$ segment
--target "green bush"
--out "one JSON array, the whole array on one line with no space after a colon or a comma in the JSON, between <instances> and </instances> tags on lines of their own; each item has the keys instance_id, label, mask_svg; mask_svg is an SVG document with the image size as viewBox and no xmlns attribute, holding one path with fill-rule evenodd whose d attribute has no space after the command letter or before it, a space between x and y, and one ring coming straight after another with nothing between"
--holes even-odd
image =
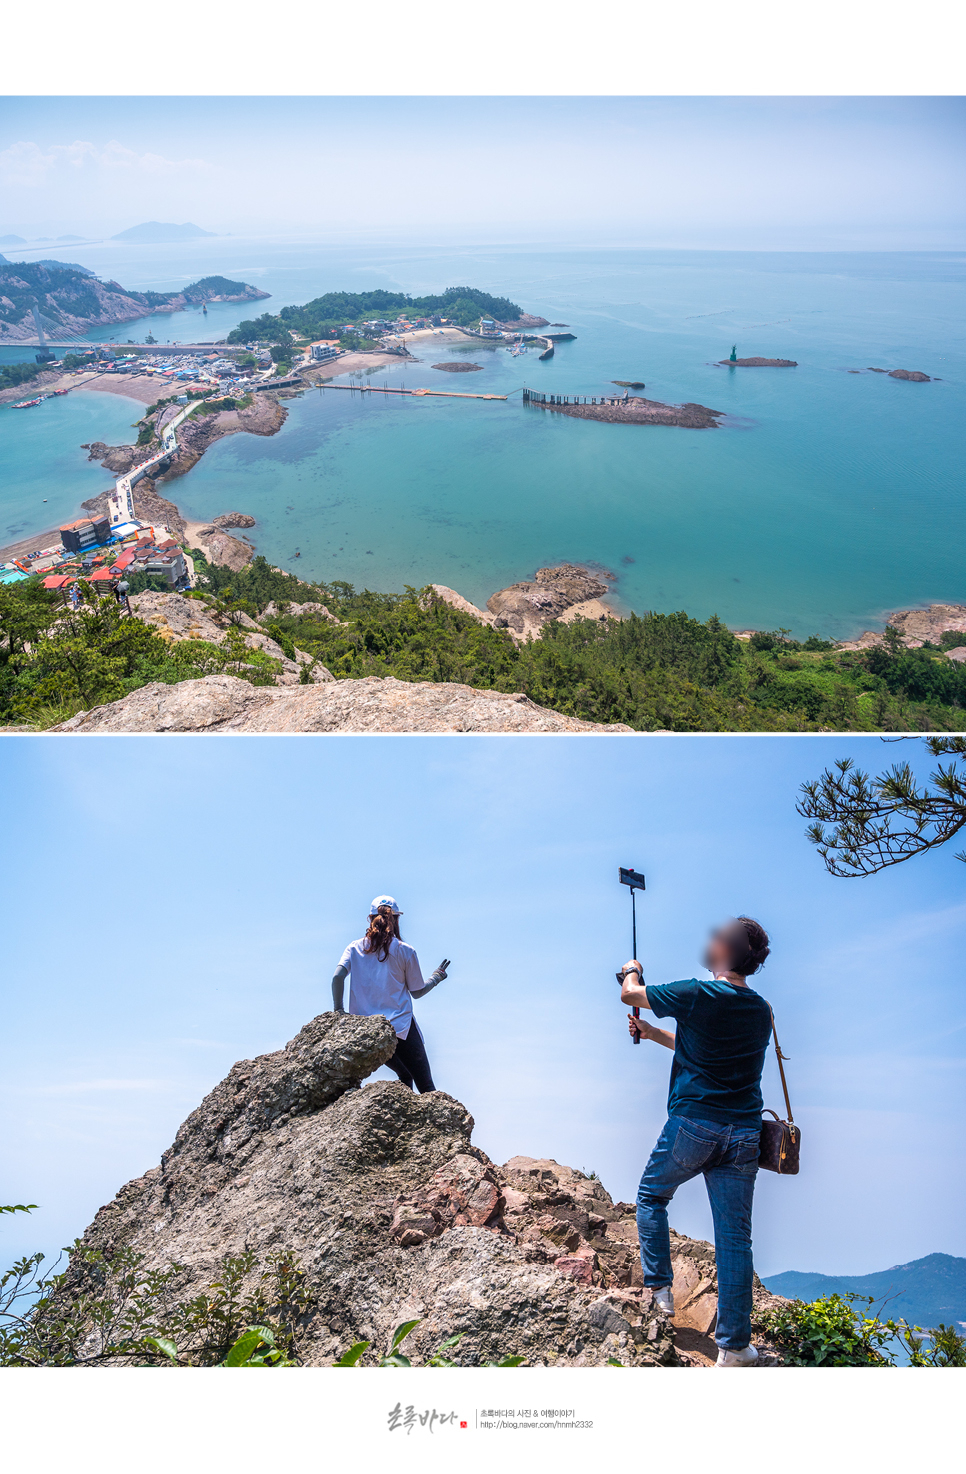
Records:
<instances>
[{"instance_id":1,"label":"green bush","mask_svg":"<svg viewBox=\"0 0 966 1474\"><path fill-rule=\"evenodd\" d=\"M848 1293L828 1295L813 1302L795 1301L762 1313L755 1324L776 1346L787 1365L801 1367L894 1367L898 1352L905 1347L912 1367L966 1366L966 1339L945 1324L928 1333L901 1320L881 1320L875 1315L856 1308L860 1304L872 1308L873 1298Z\"/></svg>"},{"instance_id":2,"label":"green bush","mask_svg":"<svg viewBox=\"0 0 966 1474\"><path fill-rule=\"evenodd\" d=\"M68 1268L44 1277L40 1269L44 1256L38 1253L20 1260L0 1278L0 1367L91 1367L120 1365L202 1367L227 1366L298 1366L298 1335L312 1303L304 1272L291 1254L275 1255L260 1269L253 1252L222 1258L216 1278L197 1295L179 1300L177 1291L186 1279L186 1269L178 1263L163 1271L142 1269L143 1257L124 1247L110 1254L84 1248L78 1239L68 1251Z\"/></svg>"}]
</instances>

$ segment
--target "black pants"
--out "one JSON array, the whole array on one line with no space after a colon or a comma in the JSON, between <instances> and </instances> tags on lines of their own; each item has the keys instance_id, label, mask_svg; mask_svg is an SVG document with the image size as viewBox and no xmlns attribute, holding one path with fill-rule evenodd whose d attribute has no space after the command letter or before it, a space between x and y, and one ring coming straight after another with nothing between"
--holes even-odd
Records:
<instances>
[{"instance_id":1,"label":"black pants","mask_svg":"<svg viewBox=\"0 0 966 1474\"><path fill-rule=\"evenodd\" d=\"M387 1067L394 1071L402 1083L411 1089L415 1086L421 1094L436 1090L432 1077L423 1039L414 1017L406 1039L397 1038L395 1053L387 1062Z\"/></svg>"}]
</instances>

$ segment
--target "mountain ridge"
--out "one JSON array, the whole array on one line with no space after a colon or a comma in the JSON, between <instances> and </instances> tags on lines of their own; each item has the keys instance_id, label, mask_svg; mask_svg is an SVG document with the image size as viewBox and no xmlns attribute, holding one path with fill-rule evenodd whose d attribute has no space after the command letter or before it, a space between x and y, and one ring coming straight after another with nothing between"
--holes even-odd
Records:
<instances>
[{"instance_id":1,"label":"mountain ridge","mask_svg":"<svg viewBox=\"0 0 966 1474\"><path fill-rule=\"evenodd\" d=\"M814 1272L788 1271L768 1276L764 1282L773 1294L809 1301L834 1293L868 1295L874 1299L876 1312L890 1318L901 1318L927 1328L943 1323L966 1324L966 1258L936 1252L915 1260L863 1275L831 1275Z\"/></svg>"}]
</instances>

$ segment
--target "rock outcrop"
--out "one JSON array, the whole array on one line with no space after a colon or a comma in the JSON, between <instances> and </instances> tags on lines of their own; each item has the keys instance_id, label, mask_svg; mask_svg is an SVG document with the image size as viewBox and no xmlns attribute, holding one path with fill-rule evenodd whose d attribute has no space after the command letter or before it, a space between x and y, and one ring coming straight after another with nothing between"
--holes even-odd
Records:
<instances>
[{"instance_id":1,"label":"rock outcrop","mask_svg":"<svg viewBox=\"0 0 966 1474\"><path fill-rule=\"evenodd\" d=\"M205 601L174 594L144 592L130 596L130 606L137 617L156 628L157 632L166 642L175 643L186 640L199 640L220 645L228 631L227 619L214 615L211 608ZM275 678L277 686L291 686L299 683L303 667L310 667L309 679L314 683L332 681L333 677L326 668L314 662L309 654L295 647L295 660L290 659L280 645L267 634L246 614L233 615L236 626L242 631L245 644L252 649L260 649L271 657L280 661L282 668Z\"/></svg>"},{"instance_id":2,"label":"rock outcrop","mask_svg":"<svg viewBox=\"0 0 966 1474\"><path fill-rule=\"evenodd\" d=\"M889 371L889 377L900 380L912 382L931 382L931 377L919 371L911 371L900 369Z\"/></svg>"},{"instance_id":3,"label":"rock outcrop","mask_svg":"<svg viewBox=\"0 0 966 1474\"><path fill-rule=\"evenodd\" d=\"M472 1143L473 1119L461 1102L440 1091L418 1097L396 1081L360 1085L395 1049L395 1036L387 1020L326 1013L312 1020L282 1051L238 1063L183 1124L158 1165L127 1185L97 1214L81 1243L108 1256L127 1248L142 1256L141 1272L183 1266L177 1289L179 1300L201 1292L215 1278L223 1255L253 1252L257 1271L275 1254L293 1253L306 1273L310 1299L299 1341L307 1365L328 1365L358 1339L373 1343L365 1362L376 1362L401 1321L421 1319L406 1347L420 1362L447 1337L462 1333L455 1360L469 1366L518 1354L531 1366L605 1365L612 1357L626 1366L704 1365L712 1348L705 1334L714 1318L715 1270L710 1246L675 1236L673 1246L680 1340L706 1349L675 1351L675 1330L641 1287L633 1206L614 1202L598 1181L552 1161L517 1156L500 1168ZM62 1294L81 1289L85 1268L76 1255ZM756 1302L773 1301L756 1281Z\"/></svg>"},{"instance_id":4,"label":"rock outcrop","mask_svg":"<svg viewBox=\"0 0 966 1474\"><path fill-rule=\"evenodd\" d=\"M886 617L886 624L899 632L902 644L909 648L919 648L926 642L938 644L944 632L966 632L966 605L937 603L924 608L897 610ZM844 650L859 650L883 644L885 639L883 631L866 630L854 640L839 643L837 648Z\"/></svg>"},{"instance_id":5,"label":"rock outcrop","mask_svg":"<svg viewBox=\"0 0 966 1474\"><path fill-rule=\"evenodd\" d=\"M188 546L198 549L210 564L226 567L235 572L246 566L254 556L254 549L251 543L234 537L214 524L197 527L191 526L187 531L186 540Z\"/></svg>"},{"instance_id":6,"label":"rock outcrop","mask_svg":"<svg viewBox=\"0 0 966 1474\"><path fill-rule=\"evenodd\" d=\"M689 429L718 428L718 422L725 413L694 402L671 405L637 396L603 400L595 404L527 400L529 407L566 416L618 424L675 427Z\"/></svg>"},{"instance_id":7,"label":"rock outcrop","mask_svg":"<svg viewBox=\"0 0 966 1474\"><path fill-rule=\"evenodd\" d=\"M534 581L517 583L492 595L486 604L497 628L506 628L517 638L535 637L543 625L553 620L581 615L594 618L617 617L598 600L609 591L608 583L588 569L575 565L565 564L554 568L543 568L536 572ZM453 592L438 590L444 598Z\"/></svg>"},{"instance_id":8,"label":"rock outcrop","mask_svg":"<svg viewBox=\"0 0 966 1474\"><path fill-rule=\"evenodd\" d=\"M230 675L214 675L175 684L151 683L114 702L80 714L48 730L61 733L173 733L226 734L251 733L572 733L609 734L630 733L632 729L622 724L605 725L581 721L540 707L524 695L476 689L460 684L399 681L393 677L334 680L324 671L323 684L258 687Z\"/></svg>"},{"instance_id":9,"label":"rock outcrop","mask_svg":"<svg viewBox=\"0 0 966 1474\"><path fill-rule=\"evenodd\" d=\"M256 519L251 515L233 511L223 514L212 519L212 526L218 529L239 528L250 528L256 526Z\"/></svg>"},{"instance_id":10,"label":"rock outcrop","mask_svg":"<svg viewBox=\"0 0 966 1474\"><path fill-rule=\"evenodd\" d=\"M141 446L132 445L110 446L100 440L80 446L89 451L88 460L99 462L103 468L118 476L125 475L139 465L153 457L158 451L158 444Z\"/></svg>"},{"instance_id":11,"label":"rock outcrop","mask_svg":"<svg viewBox=\"0 0 966 1474\"><path fill-rule=\"evenodd\" d=\"M291 617L297 619L308 616L316 620L320 619L337 624L347 623L339 619L321 602L309 600L302 603L294 601L283 601L279 604L272 600L259 615L259 621L263 623L276 620L281 617Z\"/></svg>"}]
</instances>

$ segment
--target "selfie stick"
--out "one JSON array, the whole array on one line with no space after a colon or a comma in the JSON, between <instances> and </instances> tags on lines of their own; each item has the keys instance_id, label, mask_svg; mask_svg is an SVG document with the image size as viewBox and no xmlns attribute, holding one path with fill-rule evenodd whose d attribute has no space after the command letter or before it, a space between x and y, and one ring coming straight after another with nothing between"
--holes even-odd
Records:
<instances>
[{"instance_id":1,"label":"selfie stick","mask_svg":"<svg viewBox=\"0 0 966 1474\"><path fill-rule=\"evenodd\" d=\"M619 867L619 882L630 887L632 904L632 955L635 959L637 955L636 926L636 889L645 890L645 879L644 875L629 868ZM640 1007L633 1007L633 1017L640 1018ZM636 1045L640 1044L640 1037L636 1032L632 1041Z\"/></svg>"}]
</instances>

